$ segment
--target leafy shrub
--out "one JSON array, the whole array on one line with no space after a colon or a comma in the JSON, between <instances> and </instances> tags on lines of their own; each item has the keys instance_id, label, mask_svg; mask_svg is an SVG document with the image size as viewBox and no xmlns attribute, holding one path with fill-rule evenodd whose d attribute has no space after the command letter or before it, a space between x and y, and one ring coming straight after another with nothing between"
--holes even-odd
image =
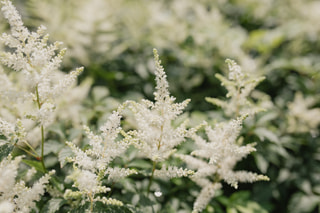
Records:
<instances>
[{"instance_id":1,"label":"leafy shrub","mask_svg":"<svg viewBox=\"0 0 320 213\"><path fill-rule=\"evenodd\" d=\"M0 209L4 212L27 212L31 211L52 212L196 212L317 212L320 203L319 158L319 81L317 57L319 53L317 19L318 2L297 0L276 2L271 0L257 1L142 1L53 1L16 1L30 29L35 29L40 22L45 23L51 36L45 34L46 29L41 26L34 33L24 26L17 11L8 0L1 2L3 15L10 25L11 32L2 34L0 41L0 82L1 108L0 112L1 156L0 175L0 193ZM152 47L159 47L165 66L170 72L165 73L156 50L154 54L154 67L150 56ZM237 183L269 179L256 173L265 173L271 181L252 184ZM86 66L83 73L81 68L67 74L66 70L79 64ZM0 29L5 32L8 27L1 17ZM66 52L56 40L63 40L68 48ZM232 60L223 61L228 56L241 63L241 67ZM154 101L150 101L153 91L155 85ZM80 84L75 84L81 72ZM50 17L53 9L56 18ZM203 98L216 106L210 106ZM154 84L152 73L157 77ZM66 62L61 66L63 56Z\"/></svg>"}]
</instances>

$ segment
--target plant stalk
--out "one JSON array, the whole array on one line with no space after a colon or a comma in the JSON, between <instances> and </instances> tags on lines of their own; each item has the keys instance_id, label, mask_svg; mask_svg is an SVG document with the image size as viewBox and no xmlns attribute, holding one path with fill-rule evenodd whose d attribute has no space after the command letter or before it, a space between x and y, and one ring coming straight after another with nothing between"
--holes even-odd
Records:
<instances>
[{"instance_id":1,"label":"plant stalk","mask_svg":"<svg viewBox=\"0 0 320 213\"><path fill-rule=\"evenodd\" d=\"M44 133L44 126L41 124L41 151L41 156L40 160L44 171L45 171L45 173L47 172L44 162L44 140L45 142ZM36 93L38 109L40 110L42 105L42 102L41 104L38 90L38 86L36 86Z\"/></svg>"},{"instance_id":2,"label":"plant stalk","mask_svg":"<svg viewBox=\"0 0 320 213\"><path fill-rule=\"evenodd\" d=\"M150 177L149 183L147 189L147 196L148 196L150 192L150 188L153 181L154 174L156 166L156 162L153 161L153 164L152 173Z\"/></svg>"}]
</instances>

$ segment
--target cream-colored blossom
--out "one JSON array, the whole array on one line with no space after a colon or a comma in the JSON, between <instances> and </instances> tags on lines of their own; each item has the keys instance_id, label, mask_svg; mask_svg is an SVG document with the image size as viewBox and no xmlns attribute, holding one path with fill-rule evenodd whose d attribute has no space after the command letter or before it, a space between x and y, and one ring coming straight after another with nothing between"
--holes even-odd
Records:
<instances>
[{"instance_id":1,"label":"cream-colored blossom","mask_svg":"<svg viewBox=\"0 0 320 213\"><path fill-rule=\"evenodd\" d=\"M195 173L194 172L194 171L187 169L179 168L175 166L169 166L163 165L161 169L159 170L155 170L154 175L155 177L163 179L167 179L185 177L189 176Z\"/></svg>"},{"instance_id":2,"label":"cream-colored blossom","mask_svg":"<svg viewBox=\"0 0 320 213\"><path fill-rule=\"evenodd\" d=\"M217 190L218 190L223 187L222 186L220 183L211 183L202 188L202 189L195 202L194 203L193 209L192 213L195 213L202 212L202 211L207 205L214 196Z\"/></svg>"},{"instance_id":3,"label":"cream-colored blossom","mask_svg":"<svg viewBox=\"0 0 320 213\"><path fill-rule=\"evenodd\" d=\"M74 144L70 142L66 142L73 152L74 156L67 158L68 161L73 162L74 170L72 174L68 177L74 181L74 187L78 187L78 191L66 191L64 196L67 198L76 198L80 196L83 196L90 202L100 201L108 203L108 200L102 200L96 196L99 193L105 193L111 189L103 185L101 180L105 177L109 178L108 181L113 182L132 174L136 174L137 171L126 168L116 168L110 167L111 162L117 157L121 156L127 149L130 141L127 140L126 135L124 135L124 138L119 138L120 131L122 130L120 126L121 115L120 114L122 107L121 105L118 110L113 112L106 123L100 128L101 135L94 134L88 127L84 126L84 129L89 140L90 148L83 151Z\"/></svg>"},{"instance_id":4,"label":"cream-colored blossom","mask_svg":"<svg viewBox=\"0 0 320 213\"><path fill-rule=\"evenodd\" d=\"M8 201L0 201L0 213L10 213L14 212L14 205Z\"/></svg>"},{"instance_id":5,"label":"cream-colored blossom","mask_svg":"<svg viewBox=\"0 0 320 213\"><path fill-rule=\"evenodd\" d=\"M23 129L31 135L25 135L24 141L35 148L39 143L41 136L34 137L32 134L40 125L45 127L49 125L61 114L55 110L60 106L63 99L63 95L75 86L77 77L83 70L79 68L69 74L60 71L59 68L66 50L61 48L62 42L48 43L49 36L45 34L46 28L43 26L38 27L36 31L30 31L25 27L17 10L9 0L3 0L0 4L4 17L9 24L11 31L0 36L0 42L7 47L0 50L0 63L10 69L4 70L0 67L0 79L1 85L0 92L0 96L4 101L0 103L0 115L1 121L5 121L14 125L20 122L19 129ZM31 137L32 141L25 141ZM16 127L15 131L18 131Z\"/></svg>"},{"instance_id":6,"label":"cream-colored blossom","mask_svg":"<svg viewBox=\"0 0 320 213\"><path fill-rule=\"evenodd\" d=\"M0 166L0 206L5 205L3 208L14 209L13 213L14 212L25 213L29 213L32 209L36 207L35 202L40 200L41 197L44 193L45 185L48 184L51 175L54 174L54 171L49 172L42 177L36 182L34 183L32 187L27 187L24 181L21 180L16 182L17 175L19 166L22 156L17 157L13 160L10 154L9 156L1 161Z\"/></svg>"},{"instance_id":7,"label":"cream-colored blossom","mask_svg":"<svg viewBox=\"0 0 320 213\"><path fill-rule=\"evenodd\" d=\"M308 132L312 134L313 136L317 136L319 133L318 127L320 123L320 108L312 108L316 103L317 99L313 97L309 96L310 97L303 97L302 93L298 91L295 95L295 96L293 101L288 103L288 108L289 110L287 116L288 123L288 127L287 130L292 133L304 133Z\"/></svg>"},{"instance_id":8,"label":"cream-colored blossom","mask_svg":"<svg viewBox=\"0 0 320 213\"><path fill-rule=\"evenodd\" d=\"M155 69L156 81L156 91L154 92L155 102L152 102L148 100L142 100L141 103L129 102L129 107L132 111L135 117L137 130L134 135L139 139L139 143L137 147L144 157L148 158L155 162L161 162L168 158L175 150L174 148L185 140L185 138L192 134L193 130L187 130L184 123L177 127L178 128L173 127L172 123L182 112L182 111L187 105L190 100L188 99L180 103L174 103L175 99L174 97L170 96L168 89L169 85L166 79L166 75L159 59L158 52L154 50Z\"/></svg>"},{"instance_id":9,"label":"cream-colored blossom","mask_svg":"<svg viewBox=\"0 0 320 213\"><path fill-rule=\"evenodd\" d=\"M119 180L121 178L123 178L133 174L137 174L139 173L135 170L126 168L120 168L116 167L112 168L110 167L106 169L105 174L106 175L108 175L108 181L113 182Z\"/></svg>"},{"instance_id":10,"label":"cream-colored blossom","mask_svg":"<svg viewBox=\"0 0 320 213\"><path fill-rule=\"evenodd\" d=\"M265 77L258 76L258 77L243 71L239 65L233 60L227 59L226 61L229 70L229 74L228 79L221 75L216 73L216 77L221 81L221 85L225 87L228 91L227 95L226 93L227 100L222 100L215 98L211 98L207 97L206 100L209 102L222 108L227 116L236 117L241 116L247 114L252 115L264 110L257 104L252 101L250 97L251 94L255 88Z\"/></svg>"},{"instance_id":11,"label":"cream-colored blossom","mask_svg":"<svg viewBox=\"0 0 320 213\"><path fill-rule=\"evenodd\" d=\"M268 177L254 173L245 171L234 171L234 168L239 161L255 150L252 144L242 145L238 139L242 126L242 122L245 117L237 118L228 122L216 124L214 128L206 124L205 131L208 139L207 140L197 135L193 136L197 148L190 154L194 156L182 155L176 155L186 162L189 167L195 170L195 174L191 176L191 179L199 185L202 189L194 204L194 212L201 212L211 200L216 190L221 188L220 180L229 184L235 188L237 188L239 182L253 182L263 180L269 180Z\"/></svg>"}]
</instances>

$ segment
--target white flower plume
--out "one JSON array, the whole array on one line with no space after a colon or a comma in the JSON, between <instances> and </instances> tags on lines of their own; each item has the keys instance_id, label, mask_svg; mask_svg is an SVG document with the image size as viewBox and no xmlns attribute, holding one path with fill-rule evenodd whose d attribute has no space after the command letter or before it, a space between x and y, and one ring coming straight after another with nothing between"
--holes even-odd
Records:
<instances>
[{"instance_id":1,"label":"white flower plume","mask_svg":"<svg viewBox=\"0 0 320 213\"><path fill-rule=\"evenodd\" d=\"M16 182L18 171L20 161L21 163L22 156L16 157L14 160L10 154L9 156L1 161L0 166L0 207L10 209L14 209L13 213L14 212L29 213L32 209L36 207L36 203L35 202L40 200L45 191L45 184L48 184L51 175L54 174L54 170L48 173L42 177L36 182L34 183L32 187L27 187L24 181L20 180L21 181Z\"/></svg>"},{"instance_id":2,"label":"white flower plume","mask_svg":"<svg viewBox=\"0 0 320 213\"><path fill-rule=\"evenodd\" d=\"M187 130L184 123L177 127L178 128L173 127L172 122L181 114L183 109L186 107L190 100L188 99L180 103L174 103L175 98L171 96L168 90L168 83L166 79L166 75L159 59L159 55L154 48L155 71L156 79L155 103L144 99L141 103L131 102L129 103L129 107L133 112L135 117L137 129L135 135L139 140L138 148L145 157L150 159L155 162L160 162L166 159L175 151L175 147L184 141L186 137L190 136L195 130L193 129Z\"/></svg>"},{"instance_id":3,"label":"white flower plume","mask_svg":"<svg viewBox=\"0 0 320 213\"><path fill-rule=\"evenodd\" d=\"M6 51L0 53L0 63L17 72L12 74L16 83L9 84L9 88L0 89L1 97L9 96L15 92L22 102L20 109L25 112L20 113L44 125L50 124L53 112L57 103L57 98L61 97L65 91L73 86L78 76L82 71L83 68L79 68L69 74L66 74L59 70L65 50L65 49L60 50L61 42L56 42L52 44L48 43L48 35L45 34L45 27L41 26L34 32L29 31L23 24L21 17L16 9L9 0L4 0L0 3L3 14L10 26L11 34L3 33L0 37L0 41L7 47ZM28 106L37 106L36 109L31 110L33 108ZM2 71L1 75L9 75ZM7 79L12 79L12 77Z\"/></svg>"},{"instance_id":4,"label":"white flower plume","mask_svg":"<svg viewBox=\"0 0 320 213\"><path fill-rule=\"evenodd\" d=\"M224 181L237 189L239 182L253 182L263 180L269 180L268 177L254 173L245 171L234 171L235 164L255 150L253 144L241 145L238 139L242 126L242 122L245 117L241 117L225 123L219 123L213 128L207 124L205 130L208 140L208 141L198 135L194 135L194 140L197 146L197 148L190 154L194 156L184 155L176 155L186 162L188 166L196 171L194 175L190 178L199 185L202 189L194 204L194 212L199 212L204 209L214 195L216 190L221 188L220 181Z\"/></svg>"},{"instance_id":5,"label":"white flower plume","mask_svg":"<svg viewBox=\"0 0 320 213\"><path fill-rule=\"evenodd\" d=\"M120 109L113 112L106 123L100 128L101 132L101 135L94 134L89 128L85 126L84 129L89 140L90 147L84 151L79 148L74 144L68 141L67 144L72 150L75 156L68 158L68 161L73 162L74 171L68 178L74 181L74 187L78 187L78 191L67 190L65 193L65 197L77 197L81 195L85 196L91 203L92 200L105 202L94 195L110 191L110 188L102 185L102 178L107 177L110 182L118 180L132 174L136 174L137 171L126 168L115 168L109 167L110 163L117 157L122 155L127 149L129 145L128 140L125 136L122 139L119 135L121 130L120 123L121 116L118 111L122 110Z\"/></svg>"},{"instance_id":6,"label":"white flower plume","mask_svg":"<svg viewBox=\"0 0 320 213\"><path fill-rule=\"evenodd\" d=\"M259 104L253 103L250 98L252 92L259 83L265 79L264 77L258 77L250 75L243 71L239 65L233 60L227 59L226 62L228 66L229 72L228 79L222 75L218 74L214 75L221 81L221 85L225 87L229 92L225 95L229 100L222 100L215 98L211 98L207 97L206 100L211 103L222 108L226 114L225 115L238 117L247 114L255 114L259 112L264 110Z\"/></svg>"}]
</instances>

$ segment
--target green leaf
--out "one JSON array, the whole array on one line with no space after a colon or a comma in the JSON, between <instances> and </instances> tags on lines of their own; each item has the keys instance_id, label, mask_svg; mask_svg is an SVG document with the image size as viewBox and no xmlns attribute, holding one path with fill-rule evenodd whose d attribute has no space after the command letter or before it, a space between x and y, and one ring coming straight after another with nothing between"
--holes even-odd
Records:
<instances>
[{"instance_id":1,"label":"green leaf","mask_svg":"<svg viewBox=\"0 0 320 213\"><path fill-rule=\"evenodd\" d=\"M41 162L32 160L22 160L24 163L30 166L35 168L36 170L41 172L44 173L45 173L45 172L42 166Z\"/></svg>"},{"instance_id":2,"label":"green leaf","mask_svg":"<svg viewBox=\"0 0 320 213\"><path fill-rule=\"evenodd\" d=\"M261 141L265 141L263 140L268 139L270 141L278 143L279 141L279 139L277 135L273 132L265 128L261 128L263 127L259 128L256 128L254 131L257 136L258 136Z\"/></svg>"},{"instance_id":3,"label":"green leaf","mask_svg":"<svg viewBox=\"0 0 320 213\"><path fill-rule=\"evenodd\" d=\"M44 155L49 155L47 154L52 153L57 154L64 146L64 144L57 141L51 140L49 140L48 142L47 140L44 151Z\"/></svg>"},{"instance_id":4,"label":"green leaf","mask_svg":"<svg viewBox=\"0 0 320 213\"><path fill-rule=\"evenodd\" d=\"M131 167L135 168L148 169L152 167L152 165L150 164L151 163L145 160L139 159L137 160L135 160L129 163L128 166L128 167L133 168Z\"/></svg>"},{"instance_id":5,"label":"green leaf","mask_svg":"<svg viewBox=\"0 0 320 213\"><path fill-rule=\"evenodd\" d=\"M67 163L66 158L72 156L73 154L72 150L70 149L72 148L70 148L66 146L67 147L65 147L58 153L58 157L60 164L61 168L62 167Z\"/></svg>"},{"instance_id":6,"label":"green leaf","mask_svg":"<svg viewBox=\"0 0 320 213\"><path fill-rule=\"evenodd\" d=\"M303 213L312 212L320 202L320 196L312 195L307 195L303 193L297 193L293 195L293 199L292 197L288 206L288 209L290 213Z\"/></svg>"},{"instance_id":7,"label":"green leaf","mask_svg":"<svg viewBox=\"0 0 320 213\"><path fill-rule=\"evenodd\" d=\"M269 166L269 162L265 159L265 157L259 154L256 154L255 157L256 163L261 172L266 173Z\"/></svg>"},{"instance_id":8,"label":"green leaf","mask_svg":"<svg viewBox=\"0 0 320 213\"><path fill-rule=\"evenodd\" d=\"M142 206L151 206L155 204L155 202L151 200L146 196L142 194L143 195L138 196L140 197L139 200L139 204Z\"/></svg>"},{"instance_id":9,"label":"green leaf","mask_svg":"<svg viewBox=\"0 0 320 213\"><path fill-rule=\"evenodd\" d=\"M13 146L10 144L5 144L1 146L0 147L0 161L1 161L9 155L12 151L14 147L15 146Z\"/></svg>"},{"instance_id":10,"label":"green leaf","mask_svg":"<svg viewBox=\"0 0 320 213\"><path fill-rule=\"evenodd\" d=\"M61 207L62 206L66 203L68 202L61 198L54 198L50 200L49 200L43 208L42 207L41 213L54 213L58 211Z\"/></svg>"},{"instance_id":11,"label":"green leaf","mask_svg":"<svg viewBox=\"0 0 320 213\"><path fill-rule=\"evenodd\" d=\"M55 133L58 135L63 139L67 138L65 136L65 134L62 129L61 125L57 124L55 124L51 125L48 129L48 131Z\"/></svg>"},{"instance_id":12,"label":"green leaf","mask_svg":"<svg viewBox=\"0 0 320 213\"><path fill-rule=\"evenodd\" d=\"M262 115L259 119L256 124L258 126L264 126L268 124L268 122L270 122L277 119L279 115L277 112L267 112L269 113L265 113L263 116Z\"/></svg>"}]
</instances>

